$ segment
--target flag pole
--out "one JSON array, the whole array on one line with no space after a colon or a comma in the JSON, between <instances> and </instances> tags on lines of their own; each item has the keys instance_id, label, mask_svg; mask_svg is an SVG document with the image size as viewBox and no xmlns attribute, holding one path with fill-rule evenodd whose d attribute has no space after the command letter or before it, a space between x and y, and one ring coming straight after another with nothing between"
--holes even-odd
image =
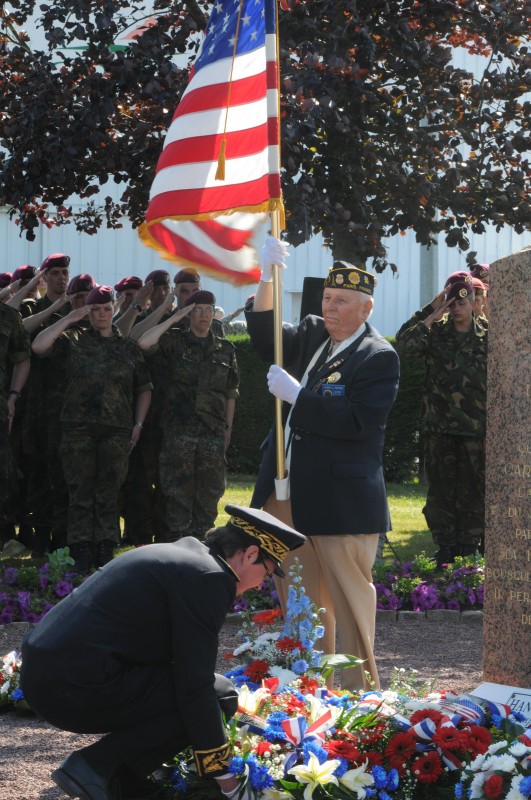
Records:
<instances>
[{"instance_id":1,"label":"flag pole","mask_svg":"<svg viewBox=\"0 0 531 800\"><path fill-rule=\"evenodd\" d=\"M283 363L282 328L282 293L281 270L278 264L273 264L273 304L274 326L274 363L282 367ZM279 398L275 398L276 442L276 466L277 480L276 487L278 500L287 499L289 495L286 484L284 490L280 492L283 496L279 495L279 487L287 477L287 472L285 464L285 444L282 414L282 402ZM274 208L271 212L271 232L274 237L280 238L280 211Z\"/></svg>"}]
</instances>

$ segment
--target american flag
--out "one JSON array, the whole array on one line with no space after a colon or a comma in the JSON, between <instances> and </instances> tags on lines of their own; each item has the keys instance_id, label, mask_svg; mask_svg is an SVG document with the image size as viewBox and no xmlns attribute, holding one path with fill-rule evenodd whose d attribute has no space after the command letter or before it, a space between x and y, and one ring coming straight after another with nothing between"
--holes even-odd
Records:
<instances>
[{"instance_id":1,"label":"american flag","mask_svg":"<svg viewBox=\"0 0 531 800\"><path fill-rule=\"evenodd\" d=\"M276 26L276 0L217 0L213 7L201 49L195 62L191 79L172 120L157 167L145 221L139 231L142 240L170 260L197 267L219 279L239 285L258 282L260 274L252 239L269 211L278 209L283 216L279 164L279 109ZM223 142L224 179L216 178Z\"/></svg>"}]
</instances>

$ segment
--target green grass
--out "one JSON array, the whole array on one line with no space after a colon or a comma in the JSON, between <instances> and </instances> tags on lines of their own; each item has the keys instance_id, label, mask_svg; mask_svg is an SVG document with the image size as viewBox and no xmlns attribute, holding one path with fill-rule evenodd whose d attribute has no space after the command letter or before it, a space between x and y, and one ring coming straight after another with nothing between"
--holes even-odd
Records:
<instances>
[{"instance_id":1,"label":"green grass","mask_svg":"<svg viewBox=\"0 0 531 800\"><path fill-rule=\"evenodd\" d=\"M402 561L409 561L417 554L424 552L428 555L432 555L436 549L426 525L422 511L425 501L425 487L418 484L391 484L387 486L393 529L388 535L389 544L384 548L384 559L393 560L396 556ZM223 510L226 504L249 506L254 483L253 475L230 475L226 491L219 505L220 512L215 524L224 525L229 517Z\"/></svg>"}]
</instances>

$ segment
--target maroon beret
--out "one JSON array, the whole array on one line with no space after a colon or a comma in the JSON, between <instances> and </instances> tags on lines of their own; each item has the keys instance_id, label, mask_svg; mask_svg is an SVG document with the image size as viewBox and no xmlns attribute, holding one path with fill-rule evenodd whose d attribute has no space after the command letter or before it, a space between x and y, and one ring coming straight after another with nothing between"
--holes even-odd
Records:
<instances>
[{"instance_id":1,"label":"maroon beret","mask_svg":"<svg viewBox=\"0 0 531 800\"><path fill-rule=\"evenodd\" d=\"M446 299L463 299L474 294L474 285L471 277L469 273L464 271L457 271L448 277L444 286Z\"/></svg>"},{"instance_id":2,"label":"maroon beret","mask_svg":"<svg viewBox=\"0 0 531 800\"><path fill-rule=\"evenodd\" d=\"M155 270L146 275L145 282L151 281L154 287L168 285L170 284L170 276L168 272L164 270Z\"/></svg>"},{"instance_id":3,"label":"maroon beret","mask_svg":"<svg viewBox=\"0 0 531 800\"><path fill-rule=\"evenodd\" d=\"M142 288L143 284L142 279L136 276L130 276L123 278L113 287L116 292L121 292L125 291L129 289L136 290Z\"/></svg>"},{"instance_id":4,"label":"maroon beret","mask_svg":"<svg viewBox=\"0 0 531 800\"><path fill-rule=\"evenodd\" d=\"M470 274L474 277L478 278L483 281L488 280L489 278L489 264L483 263L485 264L478 264L474 265L470 271Z\"/></svg>"},{"instance_id":5,"label":"maroon beret","mask_svg":"<svg viewBox=\"0 0 531 800\"><path fill-rule=\"evenodd\" d=\"M487 291L487 285L482 282L479 278L472 276L472 280L474 287L475 290L482 290L486 295Z\"/></svg>"},{"instance_id":6,"label":"maroon beret","mask_svg":"<svg viewBox=\"0 0 531 800\"><path fill-rule=\"evenodd\" d=\"M36 267L29 265L22 265L17 268L14 272L12 278L12 282L19 280L23 280L28 281L32 279L35 275L37 271Z\"/></svg>"},{"instance_id":7,"label":"maroon beret","mask_svg":"<svg viewBox=\"0 0 531 800\"><path fill-rule=\"evenodd\" d=\"M70 256L60 253L50 254L47 258L45 258L41 265L40 270L45 271L54 268L58 267L63 268L68 268L70 263Z\"/></svg>"},{"instance_id":8,"label":"maroon beret","mask_svg":"<svg viewBox=\"0 0 531 800\"><path fill-rule=\"evenodd\" d=\"M96 282L92 276L88 274L81 274L72 278L69 283L67 288L66 295L72 295L81 292L87 292L95 288Z\"/></svg>"},{"instance_id":9,"label":"maroon beret","mask_svg":"<svg viewBox=\"0 0 531 800\"><path fill-rule=\"evenodd\" d=\"M182 307L194 304L206 304L214 306L216 302L214 294L209 291L205 290L199 290L190 294L186 299Z\"/></svg>"},{"instance_id":10,"label":"maroon beret","mask_svg":"<svg viewBox=\"0 0 531 800\"><path fill-rule=\"evenodd\" d=\"M10 284L12 280L12 274L8 272L3 272L5 273L0 273L0 289L4 288Z\"/></svg>"},{"instance_id":11,"label":"maroon beret","mask_svg":"<svg viewBox=\"0 0 531 800\"><path fill-rule=\"evenodd\" d=\"M174 284L177 285L183 283L200 283L200 277L199 273L196 269L192 268L186 268L179 271L175 276L174 280Z\"/></svg>"},{"instance_id":12,"label":"maroon beret","mask_svg":"<svg viewBox=\"0 0 531 800\"><path fill-rule=\"evenodd\" d=\"M85 299L85 304L90 305L105 304L109 302L114 302L114 292L111 286L95 286L88 294Z\"/></svg>"}]
</instances>

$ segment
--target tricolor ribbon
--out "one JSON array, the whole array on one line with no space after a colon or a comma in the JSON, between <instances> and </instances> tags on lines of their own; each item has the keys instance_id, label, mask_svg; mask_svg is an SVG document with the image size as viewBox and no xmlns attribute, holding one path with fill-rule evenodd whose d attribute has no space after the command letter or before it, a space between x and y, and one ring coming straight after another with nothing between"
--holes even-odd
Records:
<instances>
[{"instance_id":1,"label":"tricolor ribbon","mask_svg":"<svg viewBox=\"0 0 531 800\"><path fill-rule=\"evenodd\" d=\"M319 739L324 739L324 733L334 725L334 718L330 709L329 709L309 726L305 717L300 716L283 720L281 724L287 739L290 743L294 745L295 749L288 757L285 762L284 771L286 775L293 765L298 759L300 751L305 742Z\"/></svg>"}]
</instances>

